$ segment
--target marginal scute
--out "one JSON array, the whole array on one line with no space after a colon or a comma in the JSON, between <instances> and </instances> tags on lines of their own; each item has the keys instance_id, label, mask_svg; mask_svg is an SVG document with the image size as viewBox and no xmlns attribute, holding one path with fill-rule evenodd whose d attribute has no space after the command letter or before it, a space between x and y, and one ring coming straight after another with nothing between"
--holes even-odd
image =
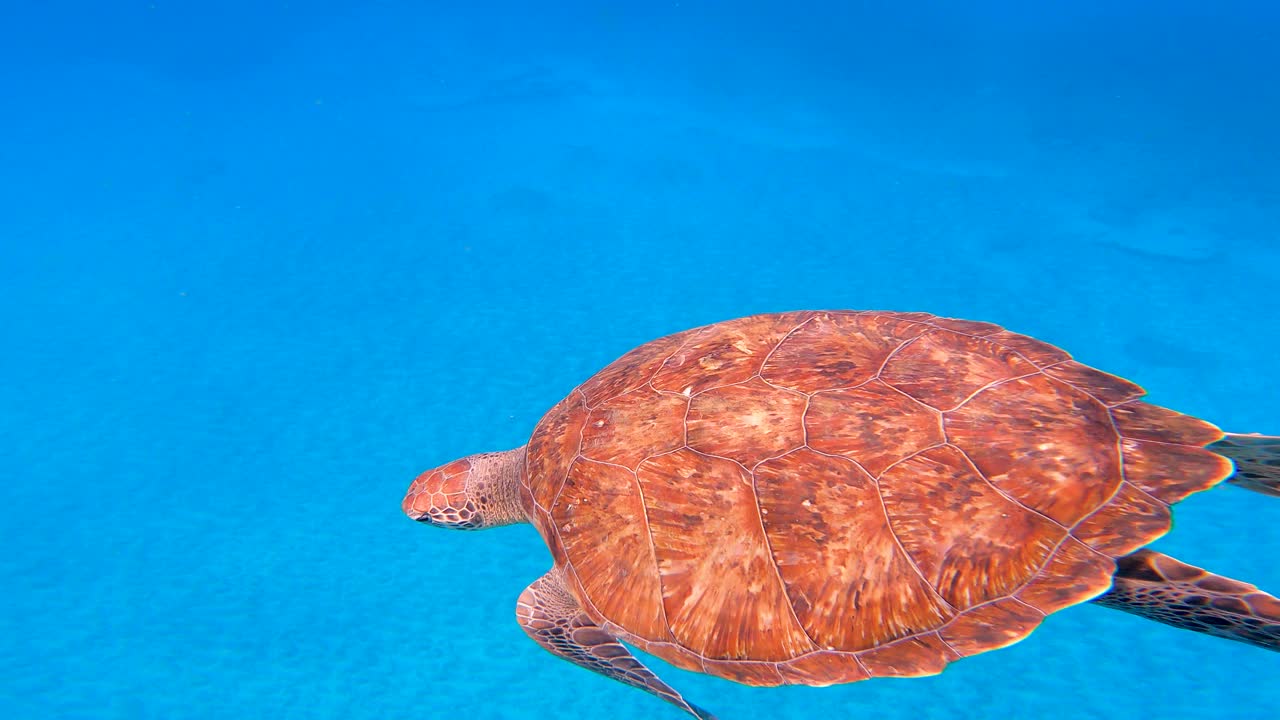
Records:
<instances>
[{"instance_id":1,"label":"marginal scute","mask_svg":"<svg viewBox=\"0 0 1280 720\"><path fill-rule=\"evenodd\" d=\"M1116 564L1112 558L1092 550L1076 539L1068 537L1057 550L1041 572L1016 595L1018 599L1034 607L1046 615L1093 598L1104 592L1109 588Z\"/></svg>"},{"instance_id":2,"label":"marginal scute","mask_svg":"<svg viewBox=\"0 0 1280 720\"><path fill-rule=\"evenodd\" d=\"M757 687L771 687L781 685L785 682L777 663L769 662L745 661L722 661L709 659L704 662L704 668L707 673L720 677L736 681L745 685Z\"/></svg>"},{"instance_id":3,"label":"marginal scute","mask_svg":"<svg viewBox=\"0 0 1280 720\"><path fill-rule=\"evenodd\" d=\"M711 389L692 397L687 418L688 445L698 451L735 460L749 469L765 458L776 456L804 445L803 416L807 400L805 396L771 386L756 377L742 384Z\"/></svg>"},{"instance_id":4,"label":"marginal scute","mask_svg":"<svg viewBox=\"0 0 1280 720\"><path fill-rule=\"evenodd\" d=\"M930 324L940 319L931 314L923 312L880 311L878 312L868 312L864 314L896 320L903 320L917 323Z\"/></svg>"},{"instance_id":5,"label":"marginal scute","mask_svg":"<svg viewBox=\"0 0 1280 720\"><path fill-rule=\"evenodd\" d=\"M1113 407L1110 412L1121 435L1128 439L1152 441L1175 444L1202 446L1221 440L1225 434L1211 423L1165 408L1140 401L1133 401Z\"/></svg>"},{"instance_id":6,"label":"marginal scute","mask_svg":"<svg viewBox=\"0 0 1280 720\"><path fill-rule=\"evenodd\" d=\"M662 613L661 592L644 516L644 507L639 495L634 474L622 468L579 459L571 468L552 514L565 553L586 593L605 618L650 641L670 640Z\"/></svg>"},{"instance_id":7,"label":"marginal scute","mask_svg":"<svg viewBox=\"0 0 1280 720\"><path fill-rule=\"evenodd\" d=\"M972 609L953 620L939 632L942 639L962 657L1008 646L1021 640L1038 627L1045 614L1011 597L1001 599Z\"/></svg>"},{"instance_id":8,"label":"marginal scute","mask_svg":"<svg viewBox=\"0 0 1280 720\"><path fill-rule=\"evenodd\" d=\"M805 393L855 386L874 377L890 354L907 342L930 330L930 326L877 314L824 313L816 316L782 341L761 370L761 376L771 383Z\"/></svg>"},{"instance_id":9,"label":"marginal scute","mask_svg":"<svg viewBox=\"0 0 1280 720\"><path fill-rule=\"evenodd\" d=\"M1145 394L1143 388L1125 379L1092 368L1075 361L1068 361L1043 370L1046 375L1068 383L1090 394L1104 404L1111 406L1137 399Z\"/></svg>"},{"instance_id":10,"label":"marginal scute","mask_svg":"<svg viewBox=\"0 0 1280 720\"><path fill-rule=\"evenodd\" d=\"M661 390L689 395L714 387L742 382L758 373L767 356L786 336L810 317L811 313L787 313L779 315L761 315L726 322L704 328L693 333L677 352L668 358L653 378L652 385Z\"/></svg>"},{"instance_id":11,"label":"marginal scute","mask_svg":"<svg viewBox=\"0 0 1280 720\"><path fill-rule=\"evenodd\" d=\"M921 677L939 674L951 662L960 657L956 652L947 647L935 631L893 642L880 648L859 653L858 657L873 677Z\"/></svg>"},{"instance_id":12,"label":"marginal scute","mask_svg":"<svg viewBox=\"0 0 1280 720\"><path fill-rule=\"evenodd\" d=\"M942 410L953 408L984 387L995 382L1038 372L1038 368L1012 350L987 340L950 332L937 332L922 336L905 346L886 361L880 379L926 405Z\"/></svg>"},{"instance_id":13,"label":"marginal scute","mask_svg":"<svg viewBox=\"0 0 1280 720\"><path fill-rule=\"evenodd\" d=\"M1098 508L1113 493L1122 480L1117 438L1104 406L1078 389L1040 375L1010 381L983 391L960 408L943 416L949 440L962 449L989 481L1022 504L1068 527Z\"/></svg>"},{"instance_id":14,"label":"marginal scute","mask_svg":"<svg viewBox=\"0 0 1280 720\"><path fill-rule=\"evenodd\" d=\"M689 401L684 396L658 392L647 386L642 386L634 390L602 402L591 410L583 431L581 455L589 459L618 464L634 469L639 462L648 456L677 449L684 445L684 416Z\"/></svg>"},{"instance_id":15,"label":"marginal scute","mask_svg":"<svg viewBox=\"0 0 1280 720\"><path fill-rule=\"evenodd\" d=\"M930 318L929 323L936 327L978 337L984 337L1003 331L1001 327L992 323L949 318Z\"/></svg>"},{"instance_id":16,"label":"marginal scute","mask_svg":"<svg viewBox=\"0 0 1280 720\"><path fill-rule=\"evenodd\" d=\"M632 640L645 651L657 656L679 669L692 672L702 672L704 659L694 653L674 642L668 643L650 643L637 638Z\"/></svg>"},{"instance_id":17,"label":"marginal scute","mask_svg":"<svg viewBox=\"0 0 1280 720\"><path fill-rule=\"evenodd\" d=\"M779 668L785 682L789 684L800 684L812 686L824 686L861 681L870 678L869 674L853 653L830 651L821 651L808 654L782 664Z\"/></svg>"},{"instance_id":18,"label":"marginal scute","mask_svg":"<svg viewBox=\"0 0 1280 720\"><path fill-rule=\"evenodd\" d=\"M1213 487L1230 476L1234 468L1229 459L1198 446L1135 440L1126 438L1121 443L1126 480L1164 503L1173 504L1193 493Z\"/></svg>"},{"instance_id":19,"label":"marginal scute","mask_svg":"<svg viewBox=\"0 0 1280 720\"><path fill-rule=\"evenodd\" d=\"M986 337L1008 348L1017 352L1037 366L1042 368L1070 360L1071 356L1063 350L1049 344L1024 335L1003 330L986 336Z\"/></svg>"},{"instance_id":20,"label":"marginal scute","mask_svg":"<svg viewBox=\"0 0 1280 720\"><path fill-rule=\"evenodd\" d=\"M1126 481L1108 502L1081 522L1073 531L1074 536L1094 549L1113 556L1123 556L1152 542L1166 533L1172 525L1170 507Z\"/></svg>"},{"instance_id":21,"label":"marginal scute","mask_svg":"<svg viewBox=\"0 0 1280 720\"><path fill-rule=\"evenodd\" d=\"M921 450L945 442L939 413L877 380L873 380L856 388L818 393L812 396L805 421L809 446L822 452L841 455L854 460L875 477L889 466Z\"/></svg>"}]
</instances>

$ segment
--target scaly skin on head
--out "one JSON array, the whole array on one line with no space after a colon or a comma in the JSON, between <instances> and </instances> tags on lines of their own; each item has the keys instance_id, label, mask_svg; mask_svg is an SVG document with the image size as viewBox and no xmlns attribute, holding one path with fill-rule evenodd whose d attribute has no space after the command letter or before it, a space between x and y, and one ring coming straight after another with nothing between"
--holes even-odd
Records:
<instances>
[{"instance_id":1,"label":"scaly skin on head","mask_svg":"<svg viewBox=\"0 0 1280 720\"><path fill-rule=\"evenodd\" d=\"M529 521L520 503L520 490L523 480L526 450L524 446L508 451L471 455L423 473L413 481L402 503L402 509L413 520L453 529L474 530Z\"/></svg>"}]
</instances>

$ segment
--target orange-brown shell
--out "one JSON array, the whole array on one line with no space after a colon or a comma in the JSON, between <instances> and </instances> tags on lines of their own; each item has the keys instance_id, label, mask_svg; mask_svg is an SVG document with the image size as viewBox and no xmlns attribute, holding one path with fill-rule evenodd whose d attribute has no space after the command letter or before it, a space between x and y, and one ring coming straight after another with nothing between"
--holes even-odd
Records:
<instances>
[{"instance_id":1,"label":"orange-brown shell","mask_svg":"<svg viewBox=\"0 0 1280 720\"><path fill-rule=\"evenodd\" d=\"M936 674L950 661L1013 643L1032 631L1047 614L1098 595L1108 589L1116 558L1145 545L1169 530L1169 505L1230 475L1231 462L1203 448L1223 435L1210 424L1140 401L1141 387L1072 361L1065 351L990 324L887 312L808 312L754 316L679 333L636 348L584 383L543 417L528 446L526 506L587 612L607 629L678 666L757 685L841 683L875 677Z\"/></svg>"}]
</instances>

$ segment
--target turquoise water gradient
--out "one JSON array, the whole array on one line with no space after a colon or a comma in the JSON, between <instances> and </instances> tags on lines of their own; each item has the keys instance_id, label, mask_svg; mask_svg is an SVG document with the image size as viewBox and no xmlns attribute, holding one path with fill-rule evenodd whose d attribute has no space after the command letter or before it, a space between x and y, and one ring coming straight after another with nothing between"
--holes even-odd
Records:
<instances>
[{"instance_id":1,"label":"turquoise water gradient","mask_svg":"<svg viewBox=\"0 0 1280 720\"><path fill-rule=\"evenodd\" d=\"M542 413L588 375L636 344L683 328L757 312L804 308L894 308L989 320L1063 345L1083 361L1142 382L1156 401L1238 430L1279 434L1280 268L1280 16L1273 3L1098 3L1014 4L726 2L424 3L157 2L151 3L10 3L0 23L0 718L95 719L671 718L675 709L550 657L525 638L512 619L516 595L550 563L531 527L453 534L406 521L398 502L415 473L467 453L521 445ZM957 663L936 679L875 681L834 688L751 689L655 664L673 685L726 720L874 717L878 720L1244 718L1280 708L1280 655L1086 606L1060 612L1021 645ZM1280 501L1225 487L1185 502L1161 550L1280 592Z\"/></svg>"}]
</instances>

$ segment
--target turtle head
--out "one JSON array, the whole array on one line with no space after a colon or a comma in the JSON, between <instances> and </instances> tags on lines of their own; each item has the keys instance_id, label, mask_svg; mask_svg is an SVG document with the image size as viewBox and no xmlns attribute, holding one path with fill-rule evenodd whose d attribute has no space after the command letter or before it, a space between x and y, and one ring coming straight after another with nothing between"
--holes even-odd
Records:
<instances>
[{"instance_id":1,"label":"turtle head","mask_svg":"<svg viewBox=\"0 0 1280 720\"><path fill-rule=\"evenodd\" d=\"M525 447L509 451L472 455L422 473L412 483L402 502L402 509L411 519L440 527L469 530L523 522L527 519L520 502L520 490L524 472Z\"/></svg>"}]
</instances>

